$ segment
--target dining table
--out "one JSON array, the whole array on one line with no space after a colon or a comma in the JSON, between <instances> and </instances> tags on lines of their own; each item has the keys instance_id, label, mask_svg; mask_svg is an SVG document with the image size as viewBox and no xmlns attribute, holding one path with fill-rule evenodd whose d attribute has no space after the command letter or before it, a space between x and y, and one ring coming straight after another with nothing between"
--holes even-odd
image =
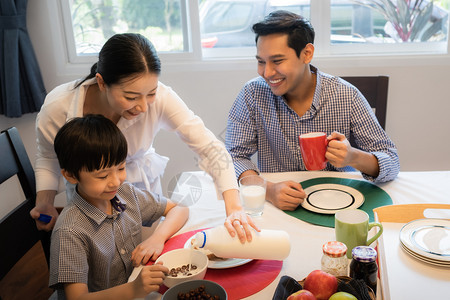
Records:
<instances>
[{"instance_id":1,"label":"dining table","mask_svg":"<svg viewBox=\"0 0 450 300\"><path fill-rule=\"evenodd\" d=\"M326 242L336 240L334 226L326 226L305 220L283 211L266 201L262 215L252 218L260 229L284 230L290 235L291 248L288 257L281 262L276 274L263 287L249 295L245 295L244 299L272 299L281 277L285 275L299 281L304 279L310 272L321 268L322 247ZM378 248L379 279L376 294L376 299L450 299L450 268L426 264L411 257L395 243L388 249L380 249L376 241L370 246ZM290 180L302 183L317 179L335 178L344 180L348 179L374 186L391 200L391 204L418 204L422 203L437 204L450 204L450 171L432 171L400 172L396 179L390 182L373 184L363 178L359 172L303 171L297 172L261 173L262 178L274 183ZM201 171L184 172L178 176L177 183L171 192L172 196L181 199L180 204L189 205L189 219L173 238L203 229L223 225L226 217L224 200L219 200L214 183L209 175ZM398 239L402 225L389 226L387 223L389 243L384 243L392 244L392 240ZM449 210L436 212L426 217L450 219ZM152 292L145 299L161 299L161 293ZM414 275L402 276L405 272L424 274L434 274L429 276L418 276L416 281ZM135 278L140 269L136 267L129 279ZM235 268L238 273L242 265ZM387 263L394 259L396 263ZM369 235L375 234L372 229ZM386 205L385 201L379 205Z\"/></svg>"}]
</instances>

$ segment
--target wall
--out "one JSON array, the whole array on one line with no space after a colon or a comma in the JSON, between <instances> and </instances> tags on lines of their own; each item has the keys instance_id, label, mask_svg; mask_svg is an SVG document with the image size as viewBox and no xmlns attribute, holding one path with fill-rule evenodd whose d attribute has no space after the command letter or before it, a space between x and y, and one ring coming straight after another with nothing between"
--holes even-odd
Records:
<instances>
[{"instance_id":1,"label":"wall","mask_svg":"<svg viewBox=\"0 0 450 300\"><path fill-rule=\"evenodd\" d=\"M442 66L434 66L354 67L328 67L326 63L315 64L322 70L331 74L350 75L372 75L385 74L390 75L386 130L398 147L402 171L446 170L450 170L450 159L447 154L450 141L443 137L446 129L450 129L450 120L449 116L450 108L449 90L450 68L449 64ZM226 125L226 114L234 99L243 83L256 74L256 62L253 70L228 71L189 71L163 75L162 79L176 90L194 111L202 117L206 124L217 135L221 137ZM177 147L166 148L172 161L177 160L178 171L187 163L183 159L193 157L194 154L182 155L179 150L182 145L181 141ZM159 136L159 146L164 147L164 144L176 143L178 139L171 134L164 134Z\"/></svg>"},{"instance_id":2,"label":"wall","mask_svg":"<svg viewBox=\"0 0 450 300\"><path fill-rule=\"evenodd\" d=\"M351 57L335 59L329 58L315 58L312 63L324 71L332 74L347 75L376 75L383 74L390 75L386 130L397 145L400 156L402 171L443 170L450 170L450 159L448 153L450 141L445 135L445 130L450 128L450 103L449 98L450 56L426 56L402 58L397 57L359 58ZM227 112L244 82L256 75L256 61L251 59L228 62L204 62L195 64L163 62L162 82L173 87L192 110L196 112L216 135L222 138L226 125ZM55 42L54 37L64 38L60 30L61 22L55 15L57 13L56 0L29 1L28 26L30 34L41 69L47 91L64 82L86 75L90 65L69 66L64 63L65 54L59 43ZM179 172L197 169L195 156L172 132L161 132L154 143L158 153L171 157L163 182L164 187ZM28 152L33 162L36 150L34 130L35 113L11 120L0 115L0 128L16 125L22 135Z\"/></svg>"}]
</instances>

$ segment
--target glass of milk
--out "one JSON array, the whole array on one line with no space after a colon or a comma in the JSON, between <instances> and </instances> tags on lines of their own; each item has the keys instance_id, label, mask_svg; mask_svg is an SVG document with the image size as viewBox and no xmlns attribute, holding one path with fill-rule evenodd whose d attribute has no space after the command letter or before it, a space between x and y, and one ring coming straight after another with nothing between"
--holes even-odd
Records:
<instances>
[{"instance_id":1,"label":"glass of milk","mask_svg":"<svg viewBox=\"0 0 450 300\"><path fill-rule=\"evenodd\" d=\"M246 212L251 216L260 216L262 215L266 198L266 183L265 179L257 175L251 175L243 177L239 180L241 202Z\"/></svg>"}]
</instances>

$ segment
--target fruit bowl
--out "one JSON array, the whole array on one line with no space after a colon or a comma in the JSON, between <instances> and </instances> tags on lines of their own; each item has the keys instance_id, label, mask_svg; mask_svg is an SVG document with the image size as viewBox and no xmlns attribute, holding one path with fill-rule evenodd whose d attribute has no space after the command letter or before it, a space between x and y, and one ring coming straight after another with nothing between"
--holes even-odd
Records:
<instances>
[{"instance_id":1,"label":"fruit bowl","mask_svg":"<svg viewBox=\"0 0 450 300\"><path fill-rule=\"evenodd\" d=\"M336 277L338 281L338 285L339 287L339 283L343 282L347 283L351 281L352 279L351 277L345 276L336 276ZM367 287L369 295L372 300L376 300L376 297L374 292L368 285ZM305 279L298 281L303 288L304 284ZM338 287L338 291L340 291L339 289Z\"/></svg>"}]
</instances>

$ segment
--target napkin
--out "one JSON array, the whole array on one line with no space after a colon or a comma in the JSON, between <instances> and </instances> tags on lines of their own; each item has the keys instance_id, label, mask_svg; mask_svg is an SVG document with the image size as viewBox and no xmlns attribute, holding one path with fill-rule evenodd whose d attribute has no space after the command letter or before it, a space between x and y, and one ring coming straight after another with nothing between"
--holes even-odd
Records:
<instances>
[{"instance_id":1,"label":"napkin","mask_svg":"<svg viewBox=\"0 0 450 300\"><path fill-rule=\"evenodd\" d=\"M302 286L296 280L289 276L285 275L283 276L282 276L278 284L273 297L272 300L286 300L288 296L302 289Z\"/></svg>"},{"instance_id":2,"label":"napkin","mask_svg":"<svg viewBox=\"0 0 450 300\"><path fill-rule=\"evenodd\" d=\"M351 280L347 282L341 281L339 282L338 287L338 291L341 291L349 293L353 295L359 300L371 300L372 298L370 297L368 289L366 283L361 279L351 279Z\"/></svg>"}]
</instances>

